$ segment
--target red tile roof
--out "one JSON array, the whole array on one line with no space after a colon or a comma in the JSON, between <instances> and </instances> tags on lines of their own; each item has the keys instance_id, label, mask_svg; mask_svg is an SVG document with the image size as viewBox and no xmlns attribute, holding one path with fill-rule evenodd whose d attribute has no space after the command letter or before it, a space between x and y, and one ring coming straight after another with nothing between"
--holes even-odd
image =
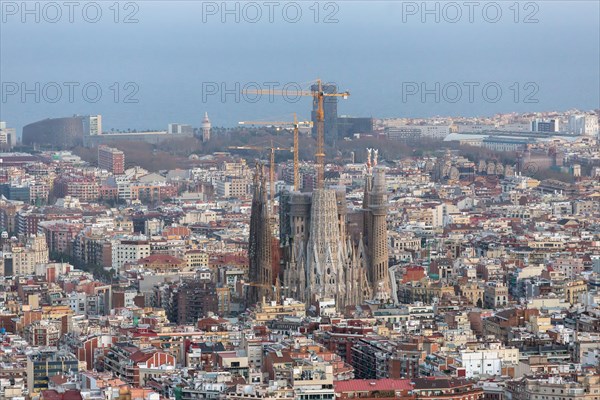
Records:
<instances>
[{"instance_id":1,"label":"red tile roof","mask_svg":"<svg viewBox=\"0 0 600 400\"><path fill-rule=\"evenodd\" d=\"M214 325L225 324L229 322L228 320L221 318L217 316L218 317L213 317L205 318L198 320L198 325Z\"/></svg>"},{"instance_id":2,"label":"red tile roof","mask_svg":"<svg viewBox=\"0 0 600 400\"><path fill-rule=\"evenodd\" d=\"M154 254L147 257L141 259L137 262L144 264L182 264L183 261L175 257L169 255L163 254Z\"/></svg>"},{"instance_id":3,"label":"red tile roof","mask_svg":"<svg viewBox=\"0 0 600 400\"><path fill-rule=\"evenodd\" d=\"M412 390L411 380L407 379L381 379L377 380L375 379L371 380L353 379L354 380L338 381L334 382L335 393L353 392L389 391L398 390L407 391Z\"/></svg>"},{"instance_id":4,"label":"red tile roof","mask_svg":"<svg viewBox=\"0 0 600 400\"><path fill-rule=\"evenodd\" d=\"M65 383L68 382L68 378L67 377L60 374L58 375L56 375L49 378L49 381L56 385L60 385Z\"/></svg>"},{"instance_id":5,"label":"red tile roof","mask_svg":"<svg viewBox=\"0 0 600 400\"><path fill-rule=\"evenodd\" d=\"M130 355L130 359L135 363L143 362L148 360L149 359L153 356L155 352L154 351L150 352L146 352L141 350Z\"/></svg>"},{"instance_id":6,"label":"red tile roof","mask_svg":"<svg viewBox=\"0 0 600 400\"><path fill-rule=\"evenodd\" d=\"M67 390L64 394L63 396L63 400L82 400L82 396L79 390Z\"/></svg>"},{"instance_id":7,"label":"red tile roof","mask_svg":"<svg viewBox=\"0 0 600 400\"><path fill-rule=\"evenodd\" d=\"M54 390L43 390L41 393L41 399L46 400L82 400L82 397L80 391L71 389L72 390L68 390L63 394L59 393Z\"/></svg>"},{"instance_id":8,"label":"red tile roof","mask_svg":"<svg viewBox=\"0 0 600 400\"><path fill-rule=\"evenodd\" d=\"M469 383L467 380L458 378L432 377L427 377L425 378L417 378L413 379L414 384L416 389L446 389L468 385Z\"/></svg>"},{"instance_id":9,"label":"red tile roof","mask_svg":"<svg viewBox=\"0 0 600 400\"><path fill-rule=\"evenodd\" d=\"M163 234L167 236L188 236L191 234L191 230L189 228L181 226L174 227L170 226L172 227L168 227L163 230Z\"/></svg>"},{"instance_id":10,"label":"red tile roof","mask_svg":"<svg viewBox=\"0 0 600 400\"><path fill-rule=\"evenodd\" d=\"M44 400L62 400L62 394L59 394L57 391L53 390L42 390L41 394L41 398Z\"/></svg>"}]
</instances>

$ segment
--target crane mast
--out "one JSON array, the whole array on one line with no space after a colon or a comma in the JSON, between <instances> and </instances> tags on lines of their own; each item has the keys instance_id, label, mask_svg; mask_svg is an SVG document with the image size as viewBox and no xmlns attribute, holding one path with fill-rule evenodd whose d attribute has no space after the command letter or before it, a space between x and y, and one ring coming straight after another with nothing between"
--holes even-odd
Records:
<instances>
[{"instance_id":1,"label":"crane mast","mask_svg":"<svg viewBox=\"0 0 600 400\"><path fill-rule=\"evenodd\" d=\"M269 194L270 198L269 211L270 218L274 218L273 212L274 210L274 199L275 195L274 184L274 180L275 158L275 149L271 141L270 153L270 157L269 180L269 189L270 193Z\"/></svg>"},{"instance_id":2,"label":"crane mast","mask_svg":"<svg viewBox=\"0 0 600 400\"><path fill-rule=\"evenodd\" d=\"M275 151L291 151L294 149L279 147L274 147L271 140L271 147L249 146L229 146L228 149L241 150L254 150L259 151L270 150L269 184L269 212L272 218L273 217L275 192L274 183L275 156Z\"/></svg>"},{"instance_id":3,"label":"crane mast","mask_svg":"<svg viewBox=\"0 0 600 400\"><path fill-rule=\"evenodd\" d=\"M314 99L317 103L316 119L317 121L317 145L315 157L316 179L316 187L320 189L324 188L324 170L325 166L324 133L324 119L323 90L320 78L317 82L318 88L314 95Z\"/></svg>"},{"instance_id":4,"label":"crane mast","mask_svg":"<svg viewBox=\"0 0 600 400\"><path fill-rule=\"evenodd\" d=\"M293 121L240 121L239 125L266 125L285 128L287 126L293 127L293 183L295 191L299 191L300 187L299 168L299 126L313 127L312 121L298 121L296 112L293 115Z\"/></svg>"},{"instance_id":5,"label":"crane mast","mask_svg":"<svg viewBox=\"0 0 600 400\"><path fill-rule=\"evenodd\" d=\"M299 148L298 144L299 136L299 127L296 113L294 113L294 122L293 143L294 149L293 158L294 188L295 192L299 190Z\"/></svg>"},{"instance_id":6,"label":"crane mast","mask_svg":"<svg viewBox=\"0 0 600 400\"><path fill-rule=\"evenodd\" d=\"M315 158L316 180L316 188L324 188L324 166L325 157L324 144L324 108L323 101L324 97L341 97L345 99L351 94L347 91L339 93L324 93L321 79L316 79L317 90L304 90L294 93L298 96L311 96L313 99L313 106L316 106L317 134L317 142ZM279 90L265 90L261 89L257 90L243 90L242 94L258 94L279 95L288 96L287 91Z\"/></svg>"}]
</instances>

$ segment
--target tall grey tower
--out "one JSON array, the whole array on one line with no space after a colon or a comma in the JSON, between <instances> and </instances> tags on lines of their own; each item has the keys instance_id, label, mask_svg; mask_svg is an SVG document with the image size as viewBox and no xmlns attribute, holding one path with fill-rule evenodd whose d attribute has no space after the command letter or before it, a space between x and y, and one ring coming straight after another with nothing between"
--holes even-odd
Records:
<instances>
[{"instance_id":1,"label":"tall grey tower","mask_svg":"<svg viewBox=\"0 0 600 400\"><path fill-rule=\"evenodd\" d=\"M336 307L340 310L349 305L358 305L372 298L371 285L367 277L367 258L362 235L355 237L347 229L347 208L344 186L333 189L318 189L311 193L292 192L281 198L284 206L280 221L283 249L283 278L285 295L304 302L309 306L321 300L335 299Z\"/></svg>"},{"instance_id":2,"label":"tall grey tower","mask_svg":"<svg viewBox=\"0 0 600 400\"><path fill-rule=\"evenodd\" d=\"M211 125L207 112L205 112L205 114L204 118L202 122L202 141L207 143L210 139L211 131Z\"/></svg>"},{"instance_id":3,"label":"tall grey tower","mask_svg":"<svg viewBox=\"0 0 600 400\"><path fill-rule=\"evenodd\" d=\"M272 234L269 215L269 210L267 198L266 179L262 166L257 166L253 181L253 196L251 210L250 225L249 248L249 279L250 281L247 293L247 298L248 304L253 304L259 301L264 297L268 300L272 299L273 272L272 267L273 263L272 244L273 239Z\"/></svg>"},{"instance_id":4,"label":"tall grey tower","mask_svg":"<svg viewBox=\"0 0 600 400\"><path fill-rule=\"evenodd\" d=\"M370 157L369 155L368 170L365 185L365 196L363 200L365 238L367 250L369 278L372 284L372 291L374 299L381 301L388 301L391 297L391 292L388 267L389 267L389 262L387 228L387 198L385 172L382 167L377 167L377 150L374 150L373 169L373 174L370 173Z\"/></svg>"},{"instance_id":5,"label":"tall grey tower","mask_svg":"<svg viewBox=\"0 0 600 400\"><path fill-rule=\"evenodd\" d=\"M337 107L338 97L334 96L325 96L323 99L324 123L324 140L326 144L334 144L338 138L337 125L338 112ZM316 138L317 132L317 120L316 118L317 104L313 104L313 109L311 115L311 119L313 123L312 134ZM333 84L323 84L322 89L324 93L337 93L337 86ZM311 85L311 91L318 91L318 85Z\"/></svg>"},{"instance_id":6,"label":"tall grey tower","mask_svg":"<svg viewBox=\"0 0 600 400\"><path fill-rule=\"evenodd\" d=\"M342 258L342 247L344 242L340 233L337 198L335 190L327 189L317 189L313 192L311 212L311 224L307 249L307 270L309 278L307 288L309 292L308 299L312 300L335 299L337 304L342 304L345 297L345 279Z\"/></svg>"}]
</instances>

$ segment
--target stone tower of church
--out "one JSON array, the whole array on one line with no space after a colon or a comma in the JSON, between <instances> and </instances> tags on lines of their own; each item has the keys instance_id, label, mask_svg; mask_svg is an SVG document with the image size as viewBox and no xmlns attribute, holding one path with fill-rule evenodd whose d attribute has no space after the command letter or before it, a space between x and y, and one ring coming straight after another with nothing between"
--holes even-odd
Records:
<instances>
[{"instance_id":1,"label":"stone tower of church","mask_svg":"<svg viewBox=\"0 0 600 400\"><path fill-rule=\"evenodd\" d=\"M391 299L391 292L389 274L388 270L389 266L389 261L387 227L387 200L385 174L384 169L376 167L373 176L367 176L367 181L365 190L366 198L363 204L365 215L365 235L368 258L369 272L369 277L372 284L373 299L385 302Z\"/></svg>"},{"instance_id":2,"label":"stone tower of church","mask_svg":"<svg viewBox=\"0 0 600 400\"><path fill-rule=\"evenodd\" d=\"M211 123L209 119L208 114L206 111L203 119L201 127L202 127L202 141L207 143L210 139L211 135Z\"/></svg>"},{"instance_id":3,"label":"stone tower of church","mask_svg":"<svg viewBox=\"0 0 600 400\"><path fill-rule=\"evenodd\" d=\"M345 297L345 279L342 258L342 246L345 241L341 241L336 193L333 189L316 189L313 193L311 211L311 223L307 248L307 266L309 277L307 288L309 299L317 300L328 299L335 299L338 305Z\"/></svg>"},{"instance_id":4,"label":"stone tower of church","mask_svg":"<svg viewBox=\"0 0 600 400\"><path fill-rule=\"evenodd\" d=\"M271 300L273 296L273 279L272 260L273 240L269 216L269 209L267 197L267 191L266 178L262 166L257 166L253 181L253 197L251 209L249 245L249 285L247 289L247 304L253 304L259 301L264 297Z\"/></svg>"},{"instance_id":5,"label":"stone tower of church","mask_svg":"<svg viewBox=\"0 0 600 400\"><path fill-rule=\"evenodd\" d=\"M367 278L367 258L360 235L358 241L346 232L347 222L347 211L344 187L334 189L319 189L311 193L292 192L282 195L282 212L280 220L280 229L283 252L283 278L285 295L304 302L309 306L321 300L334 300L338 309L351 305L361 304L367 299L371 299L371 288Z\"/></svg>"},{"instance_id":6,"label":"stone tower of church","mask_svg":"<svg viewBox=\"0 0 600 400\"><path fill-rule=\"evenodd\" d=\"M350 224L344 188L318 189L311 193L289 192L283 193L280 198L280 238L283 253L282 274L285 295L304 302L309 306L320 300L334 299L338 311L349 305L359 305L368 300L388 301L391 297L388 269L387 210L387 199L384 169L380 168L372 170L371 159L373 154L373 168L377 164L377 151L369 150L362 211L353 211L354 223ZM356 223L357 212L362 214L362 223Z\"/></svg>"}]
</instances>

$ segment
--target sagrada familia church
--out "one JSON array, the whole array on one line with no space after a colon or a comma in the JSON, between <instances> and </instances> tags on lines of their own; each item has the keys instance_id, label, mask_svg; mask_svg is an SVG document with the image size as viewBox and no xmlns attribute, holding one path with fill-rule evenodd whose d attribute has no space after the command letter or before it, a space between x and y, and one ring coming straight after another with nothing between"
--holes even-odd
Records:
<instances>
[{"instance_id":1,"label":"sagrada familia church","mask_svg":"<svg viewBox=\"0 0 600 400\"><path fill-rule=\"evenodd\" d=\"M391 298L391 287L388 273L387 206L386 182L384 169L377 166L377 150L368 149L363 203L360 211L348 212L344 187L316 189L312 192L284 192L280 194L279 227L279 241L274 237L267 202L267 188L265 174L259 169L255 175L250 227L249 254L249 279L248 302L253 303L264 297L273 300L278 293L304 302L309 306L321 301L334 300L338 309L351 305L357 305L369 300L388 302Z\"/></svg>"}]
</instances>

